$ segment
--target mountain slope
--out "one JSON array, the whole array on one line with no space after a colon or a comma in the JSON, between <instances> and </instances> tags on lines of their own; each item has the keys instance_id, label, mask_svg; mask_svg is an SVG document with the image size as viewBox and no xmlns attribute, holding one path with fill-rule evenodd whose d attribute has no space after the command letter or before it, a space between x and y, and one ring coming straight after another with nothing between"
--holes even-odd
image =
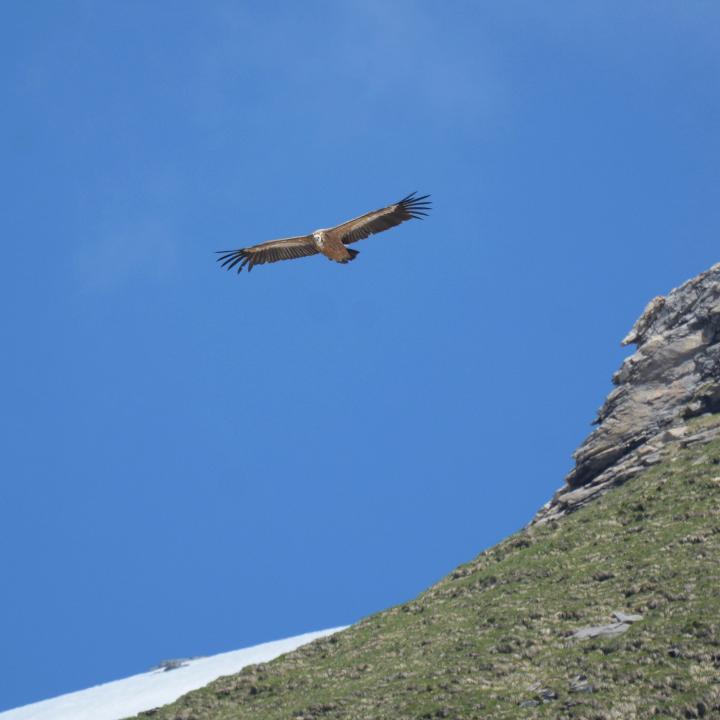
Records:
<instances>
[{"instance_id":1,"label":"mountain slope","mask_svg":"<svg viewBox=\"0 0 720 720\"><path fill-rule=\"evenodd\" d=\"M239 675L223 678L165 708L145 714L159 720L330 718L581 718L710 717L720 713L720 485L720 440L684 448L682 439L668 444L666 460L567 517L523 530L457 570L411 602L373 616L337 635L315 642L273 662L246 668ZM642 615L630 625L612 627L622 634L575 638L572 634L586 627L613 623L612 612ZM707 416L690 423L690 431L720 426L720 416Z\"/></svg>"}]
</instances>

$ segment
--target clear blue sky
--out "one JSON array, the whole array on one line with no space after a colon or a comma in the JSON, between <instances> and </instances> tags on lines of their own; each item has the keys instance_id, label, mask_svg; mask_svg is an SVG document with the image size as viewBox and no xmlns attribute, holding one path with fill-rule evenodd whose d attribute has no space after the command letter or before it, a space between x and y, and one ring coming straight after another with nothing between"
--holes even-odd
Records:
<instances>
[{"instance_id":1,"label":"clear blue sky","mask_svg":"<svg viewBox=\"0 0 720 720\"><path fill-rule=\"evenodd\" d=\"M102 2L5 1L0 14L0 117L2 380L0 523L0 710L144 670L163 658L214 653L352 621L412 597L457 565L523 525L561 482L624 354L618 344L648 300L720 260L720 6L715 0L425 2ZM359 243L359 260L342 266L318 257L265 266L237 277L217 268L213 251L314 230L394 201L414 190L433 193L432 216Z\"/></svg>"}]
</instances>

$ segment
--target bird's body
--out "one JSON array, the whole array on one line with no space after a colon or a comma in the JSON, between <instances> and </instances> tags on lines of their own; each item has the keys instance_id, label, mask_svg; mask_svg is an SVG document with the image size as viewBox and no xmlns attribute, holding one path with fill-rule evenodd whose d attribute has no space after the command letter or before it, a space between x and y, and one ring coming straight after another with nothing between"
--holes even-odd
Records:
<instances>
[{"instance_id":1,"label":"bird's body","mask_svg":"<svg viewBox=\"0 0 720 720\"><path fill-rule=\"evenodd\" d=\"M320 229L312 233L313 242L318 251L330 259L340 263L346 263L354 258L359 253L347 249L340 238L337 234L328 229Z\"/></svg>"},{"instance_id":2,"label":"bird's body","mask_svg":"<svg viewBox=\"0 0 720 720\"><path fill-rule=\"evenodd\" d=\"M430 203L427 196L416 197L413 193L397 203L366 214L337 226L331 228L319 229L310 234L279 239L232 251L219 251L220 256L218 260L222 266L231 269L236 266L239 273L245 266L249 271L256 265L318 254L324 254L328 259L341 263L346 263L354 259L358 254L357 250L347 248L346 245L368 237L369 235L381 232L412 218L421 218L428 214Z\"/></svg>"}]
</instances>

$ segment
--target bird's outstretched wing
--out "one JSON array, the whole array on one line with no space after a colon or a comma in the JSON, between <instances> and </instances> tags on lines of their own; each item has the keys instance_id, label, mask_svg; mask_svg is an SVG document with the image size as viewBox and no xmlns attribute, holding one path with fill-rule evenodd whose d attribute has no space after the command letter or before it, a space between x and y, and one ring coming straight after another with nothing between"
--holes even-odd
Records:
<instances>
[{"instance_id":1,"label":"bird's outstretched wing","mask_svg":"<svg viewBox=\"0 0 720 720\"><path fill-rule=\"evenodd\" d=\"M367 213L359 217L332 228L330 232L337 235L344 244L349 244L394 227L406 221L414 218L421 219L428 214L430 207L429 195L417 196L413 192L395 204Z\"/></svg>"},{"instance_id":2,"label":"bird's outstretched wing","mask_svg":"<svg viewBox=\"0 0 720 720\"><path fill-rule=\"evenodd\" d=\"M231 251L218 251L219 256L217 259L221 266L229 270L237 266L238 273L246 266L249 273L255 265L258 265L313 255L318 253L311 235L279 239L244 248Z\"/></svg>"}]
</instances>

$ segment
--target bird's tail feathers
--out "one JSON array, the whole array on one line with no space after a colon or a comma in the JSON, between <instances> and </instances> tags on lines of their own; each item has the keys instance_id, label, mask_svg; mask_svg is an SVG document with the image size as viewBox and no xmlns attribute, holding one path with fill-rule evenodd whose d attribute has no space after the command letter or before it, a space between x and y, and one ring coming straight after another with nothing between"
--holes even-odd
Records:
<instances>
[{"instance_id":1,"label":"bird's tail feathers","mask_svg":"<svg viewBox=\"0 0 720 720\"><path fill-rule=\"evenodd\" d=\"M355 259L359 255L359 251L349 248L345 248L349 256L345 258L336 261L342 264L345 264Z\"/></svg>"}]
</instances>

